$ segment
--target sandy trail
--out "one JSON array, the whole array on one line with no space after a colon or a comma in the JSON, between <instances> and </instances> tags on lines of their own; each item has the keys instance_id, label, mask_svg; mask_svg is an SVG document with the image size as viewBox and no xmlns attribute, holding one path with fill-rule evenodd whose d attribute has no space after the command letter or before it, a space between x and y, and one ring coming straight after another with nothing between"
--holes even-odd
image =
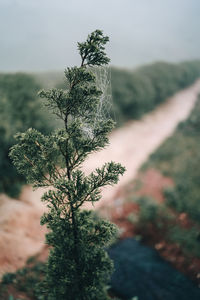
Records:
<instances>
[{"instance_id":1,"label":"sandy trail","mask_svg":"<svg viewBox=\"0 0 200 300\"><path fill-rule=\"evenodd\" d=\"M82 166L87 175L96 168L101 166L104 162L113 161L119 162L126 167L126 172L117 185L113 187L107 187L102 190L102 199L94 205L96 209L104 205L112 205L115 196L122 187L135 177L139 168L163 141L172 134L179 122L187 118L193 107L196 101L198 93L200 92L200 79L194 85L177 93L154 111L147 114L139 121L132 121L122 128L115 130L110 137L110 145L105 149L98 153L92 154ZM4 195L0 195L0 275L6 272L15 270L23 265L28 257L35 254L40 251L44 244L44 237L45 229L39 225L41 215L44 210L44 205L40 202L40 198L45 189L39 189L33 192L31 186L26 186L23 190L20 201L11 199Z\"/></svg>"}]
</instances>

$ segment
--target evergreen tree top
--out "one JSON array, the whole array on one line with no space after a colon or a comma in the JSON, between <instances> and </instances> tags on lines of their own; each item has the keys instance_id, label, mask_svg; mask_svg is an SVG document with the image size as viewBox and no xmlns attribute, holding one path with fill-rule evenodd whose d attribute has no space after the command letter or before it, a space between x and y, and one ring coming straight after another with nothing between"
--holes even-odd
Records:
<instances>
[{"instance_id":1,"label":"evergreen tree top","mask_svg":"<svg viewBox=\"0 0 200 300\"><path fill-rule=\"evenodd\" d=\"M82 60L81 65L82 66L88 65L89 66L100 66L106 64L108 64L110 60L107 56L104 50L106 50L105 49L104 45L109 41L109 37L107 36L103 36L103 32L101 30L97 30L88 35L87 41L82 43L78 43L78 49Z\"/></svg>"},{"instance_id":2,"label":"evergreen tree top","mask_svg":"<svg viewBox=\"0 0 200 300\"><path fill-rule=\"evenodd\" d=\"M94 121L101 92L96 86L95 77L89 66L100 66L108 63L109 59L104 51L105 45L109 39L107 36L103 36L102 31L96 30L88 36L86 42L78 43L78 47L81 58L81 66L68 68L64 71L67 82L67 90L57 89L43 90L39 93L40 97L45 99L45 104L59 118L64 121L64 128L56 130L53 134L46 136L34 129L30 129L26 132L17 134L16 137L18 144L13 147L10 154L19 172L25 174L28 182L36 186L50 186L55 184L55 180L59 180L65 178L66 172L70 173L81 164L89 153L103 149L108 143L108 135L111 131L114 124L112 120L98 120L94 125ZM104 166L102 171L104 175L107 168L108 170L118 168L115 172L120 171L121 174L125 169L112 163ZM92 136L87 134L84 129L86 126L92 130ZM60 167L64 167L67 161L67 170L61 171ZM117 179L113 179L113 184Z\"/></svg>"},{"instance_id":3,"label":"evergreen tree top","mask_svg":"<svg viewBox=\"0 0 200 300\"><path fill-rule=\"evenodd\" d=\"M90 34L85 43L78 43L78 47L81 58L81 66L65 69L66 85L66 90L58 89L52 89L40 92L40 97L44 99L47 107L59 118L63 121L63 128L57 130L49 135L45 135L34 129L29 129L24 133L16 134L17 144L12 147L10 155L18 171L26 176L27 180L36 187L45 186L53 187L42 196L42 200L47 203L49 211L42 216L41 225L46 224L50 231L46 237L47 242L52 248L48 261L45 280L41 283L39 300L107 300L107 294L105 290L105 286L113 266L104 249L109 244L116 233L116 227L107 221L94 217L91 212L80 210L81 206L86 202L95 202L99 200L101 187L117 183L120 175L124 174L125 168L114 162L105 163L101 168L97 168L86 177L80 166L89 154L104 148L108 143L108 135L111 131L114 124L112 120L104 120L96 118L98 104L100 100L101 92L96 85L96 78L90 68L106 65L109 61L104 50L108 39L99 29ZM87 134L85 127L89 128L91 134Z\"/></svg>"}]
</instances>

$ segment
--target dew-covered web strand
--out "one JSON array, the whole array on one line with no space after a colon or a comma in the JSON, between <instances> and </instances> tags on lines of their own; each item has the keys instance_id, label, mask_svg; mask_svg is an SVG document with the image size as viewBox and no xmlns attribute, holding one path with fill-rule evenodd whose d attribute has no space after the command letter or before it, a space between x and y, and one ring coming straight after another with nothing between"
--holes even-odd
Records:
<instances>
[{"instance_id":1,"label":"dew-covered web strand","mask_svg":"<svg viewBox=\"0 0 200 300\"><path fill-rule=\"evenodd\" d=\"M83 129L86 134L90 137L94 136L93 135L93 131L96 127L98 123L100 120L113 119L113 115L114 115L114 119L115 121L115 116L113 112L112 90L111 83L111 68L108 66L101 66L97 67L91 68L91 72L95 75L96 86L102 93L99 100L99 104L98 104L94 122L92 126L88 124L84 124Z\"/></svg>"}]
</instances>

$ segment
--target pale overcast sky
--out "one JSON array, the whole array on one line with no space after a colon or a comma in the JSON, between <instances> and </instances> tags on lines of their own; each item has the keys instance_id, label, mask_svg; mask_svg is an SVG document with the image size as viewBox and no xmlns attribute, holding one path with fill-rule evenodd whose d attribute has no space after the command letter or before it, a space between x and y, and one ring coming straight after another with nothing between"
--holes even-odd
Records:
<instances>
[{"instance_id":1,"label":"pale overcast sky","mask_svg":"<svg viewBox=\"0 0 200 300\"><path fill-rule=\"evenodd\" d=\"M0 0L0 71L14 71L63 70L66 66L80 63L76 48L76 42L84 40L90 32L96 29L101 29L111 38L107 49L112 65L132 68L139 65L158 60L177 61L196 58L200 58L200 41L199 37L200 21L200 0Z\"/></svg>"}]
</instances>

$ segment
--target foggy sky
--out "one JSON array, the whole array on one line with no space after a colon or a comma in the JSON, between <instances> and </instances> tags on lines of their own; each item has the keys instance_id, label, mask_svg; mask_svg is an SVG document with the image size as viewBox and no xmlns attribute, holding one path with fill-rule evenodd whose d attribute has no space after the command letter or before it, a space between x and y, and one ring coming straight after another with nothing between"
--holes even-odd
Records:
<instances>
[{"instance_id":1,"label":"foggy sky","mask_svg":"<svg viewBox=\"0 0 200 300\"><path fill-rule=\"evenodd\" d=\"M200 20L199 16L200 10L200 0L195 0L0 0L0 71L19 71L62 70L67 66L79 64L79 59L76 42L84 40L90 32L96 29L102 29L111 39L107 51L113 65L131 68L146 63L159 60L172 61L200 58L200 41L199 36Z\"/></svg>"}]
</instances>

